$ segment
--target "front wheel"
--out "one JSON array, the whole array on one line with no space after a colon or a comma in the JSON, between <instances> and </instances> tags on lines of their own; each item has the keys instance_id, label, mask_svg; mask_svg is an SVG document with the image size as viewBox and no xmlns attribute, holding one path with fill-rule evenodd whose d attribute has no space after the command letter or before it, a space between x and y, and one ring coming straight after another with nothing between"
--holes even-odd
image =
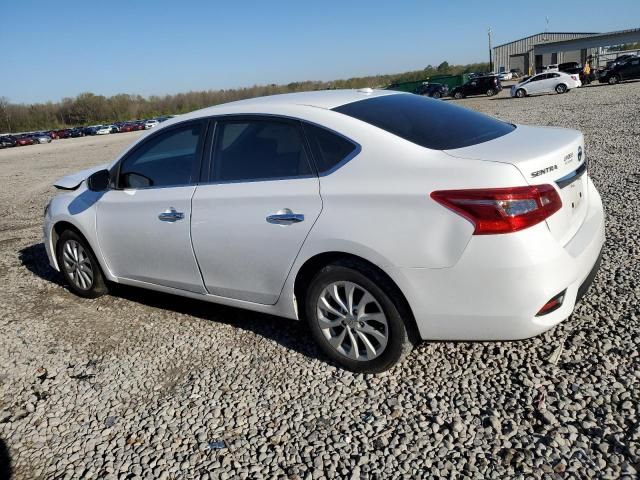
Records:
<instances>
[{"instance_id":1,"label":"front wheel","mask_svg":"<svg viewBox=\"0 0 640 480\"><path fill-rule=\"evenodd\" d=\"M325 354L336 362L350 370L365 373L377 373L388 369L403 359L411 350L413 345L407 324L410 315L391 282L377 271L366 264L355 261L345 261L331 264L319 271L311 282L306 294L305 313L313 337Z\"/></svg>"},{"instance_id":2,"label":"front wheel","mask_svg":"<svg viewBox=\"0 0 640 480\"><path fill-rule=\"evenodd\" d=\"M620 80L618 76L617 75L613 75L609 77L608 82L610 85L614 85L618 83L619 83Z\"/></svg>"},{"instance_id":3,"label":"front wheel","mask_svg":"<svg viewBox=\"0 0 640 480\"><path fill-rule=\"evenodd\" d=\"M72 291L79 296L87 298L96 298L109 292L101 268L94 255L91 249L83 238L73 230L66 230L61 234L56 246L56 253L59 268Z\"/></svg>"},{"instance_id":4,"label":"front wheel","mask_svg":"<svg viewBox=\"0 0 640 480\"><path fill-rule=\"evenodd\" d=\"M562 94L566 92L567 90L567 86L563 84L560 84L555 87L555 91L559 94Z\"/></svg>"},{"instance_id":5,"label":"front wheel","mask_svg":"<svg viewBox=\"0 0 640 480\"><path fill-rule=\"evenodd\" d=\"M441 93L439 92L434 92L432 97L436 99L440 99L441 97Z\"/></svg>"},{"instance_id":6,"label":"front wheel","mask_svg":"<svg viewBox=\"0 0 640 480\"><path fill-rule=\"evenodd\" d=\"M516 97L520 98L524 98L526 95L526 91L523 89L518 89L516 92Z\"/></svg>"},{"instance_id":7,"label":"front wheel","mask_svg":"<svg viewBox=\"0 0 640 480\"><path fill-rule=\"evenodd\" d=\"M455 92L454 94L454 98L456 99L460 99L464 98L464 96L462 92Z\"/></svg>"}]
</instances>

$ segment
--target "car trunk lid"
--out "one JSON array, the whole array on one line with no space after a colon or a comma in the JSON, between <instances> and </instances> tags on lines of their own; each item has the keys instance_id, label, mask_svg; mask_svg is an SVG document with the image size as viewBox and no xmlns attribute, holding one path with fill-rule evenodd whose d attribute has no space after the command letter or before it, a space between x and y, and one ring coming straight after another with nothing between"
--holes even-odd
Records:
<instances>
[{"instance_id":1,"label":"car trunk lid","mask_svg":"<svg viewBox=\"0 0 640 480\"><path fill-rule=\"evenodd\" d=\"M587 185L586 159L584 153L584 140L581 132L564 128L518 126L513 132L493 140L468 147L444 151L449 155L460 158L499 162L514 165L521 173L529 185L551 184L557 189L563 203L562 208L545 221L556 239L563 245L570 241L582 224L586 216L587 202L586 196L588 192Z\"/></svg>"}]
</instances>

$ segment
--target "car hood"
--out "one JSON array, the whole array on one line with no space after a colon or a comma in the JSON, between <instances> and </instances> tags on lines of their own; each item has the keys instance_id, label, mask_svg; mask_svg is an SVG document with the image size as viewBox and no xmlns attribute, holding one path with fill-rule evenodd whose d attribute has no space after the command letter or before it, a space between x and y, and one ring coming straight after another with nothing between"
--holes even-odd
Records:
<instances>
[{"instance_id":1,"label":"car hood","mask_svg":"<svg viewBox=\"0 0 640 480\"><path fill-rule=\"evenodd\" d=\"M97 171L102 170L108 168L109 164L102 164L97 166L93 167L68 175L57 180L54 184L55 188L66 190L75 190L84 180Z\"/></svg>"}]
</instances>

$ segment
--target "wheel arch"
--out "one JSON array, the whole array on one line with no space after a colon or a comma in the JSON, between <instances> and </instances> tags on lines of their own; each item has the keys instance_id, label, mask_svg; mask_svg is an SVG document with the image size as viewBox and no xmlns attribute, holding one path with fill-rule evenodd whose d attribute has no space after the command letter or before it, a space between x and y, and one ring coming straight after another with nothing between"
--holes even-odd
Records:
<instances>
[{"instance_id":1,"label":"wheel arch","mask_svg":"<svg viewBox=\"0 0 640 480\"><path fill-rule=\"evenodd\" d=\"M304 320L306 289L313 276L325 266L340 260L352 260L364 263L369 267L374 269L388 281L396 296L401 300L402 305L397 305L407 317L409 334L413 340L420 340L420 335L416 320L410 305L405 295L391 276L380 267L374 263L358 255L341 251L329 251L327 252L319 253L307 259L296 272L293 289L299 319Z\"/></svg>"},{"instance_id":2,"label":"wheel arch","mask_svg":"<svg viewBox=\"0 0 640 480\"><path fill-rule=\"evenodd\" d=\"M75 224L65 219L60 219L55 222L51 228L50 245L53 259L59 271L60 267L57 257L57 245L59 238L64 231L71 230L78 234L87 244L90 248L99 264L105 277L113 282L115 279L108 268L102 256L100 249L96 247L85 232Z\"/></svg>"}]
</instances>

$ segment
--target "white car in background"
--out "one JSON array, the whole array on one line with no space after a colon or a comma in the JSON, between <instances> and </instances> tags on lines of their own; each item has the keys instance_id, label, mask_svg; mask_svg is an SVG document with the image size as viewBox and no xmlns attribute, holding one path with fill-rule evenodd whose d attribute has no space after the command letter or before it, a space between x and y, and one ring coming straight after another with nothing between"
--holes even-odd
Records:
<instances>
[{"instance_id":1,"label":"white car in background","mask_svg":"<svg viewBox=\"0 0 640 480\"><path fill-rule=\"evenodd\" d=\"M160 122L158 120L152 119L154 120L147 120L144 125L145 129L150 129L155 127L159 125Z\"/></svg>"},{"instance_id":2,"label":"white car in background","mask_svg":"<svg viewBox=\"0 0 640 480\"><path fill-rule=\"evenodd\" d=\"M512 80L513 76L513 73L511 72L502 72L498 74L498 78L502 81L505 81Z\"/></svg>"},{"instance_id":3,"label":"white car in background","mask_svg":"<svg viewBox=\"0 0 640 480\"><path fill-rule=\"evenodd\" d=\"M96 135L103 135L110 134L112 129L111 130L111 126L107 125L105 126L103 126L97 127L96 131Z\"/></svg>"},{"instance_id":4,"label":"white car in background","mask_svg":"<svg viewBox=\"0 0 640 480\"><path fill-rule=\"evenodd\" d=\"M556 93L561 94L566 92L571 89L580 87L582 84L577 74L569 74L561 72L548 72L535 75L511 87L510 93L512 97L522 98L528 95L547 93Z\"/></svg>"},{"instance_id":5,"label":"white car in background","mask_svg":"<svg viewBox=\"0 0 640 480\"><path fill-rule=\"evenodd\" d=\"M418 340L508 340L532 337L567 319L595 276L604 239L604 217L601 199L588 174L583 135L575 130L513 125L452 104L408 93L366 89L306 92L249 99L192 112L166 122L138 140L110 165L94 167L55 182L62 191L45 207L44 242L51 266L61 271L72 292L91 299L107 293L110 281L306 321L320 348L335 361L354 371L378 372L395 365Z\"/></svg>"}]
</instances>

